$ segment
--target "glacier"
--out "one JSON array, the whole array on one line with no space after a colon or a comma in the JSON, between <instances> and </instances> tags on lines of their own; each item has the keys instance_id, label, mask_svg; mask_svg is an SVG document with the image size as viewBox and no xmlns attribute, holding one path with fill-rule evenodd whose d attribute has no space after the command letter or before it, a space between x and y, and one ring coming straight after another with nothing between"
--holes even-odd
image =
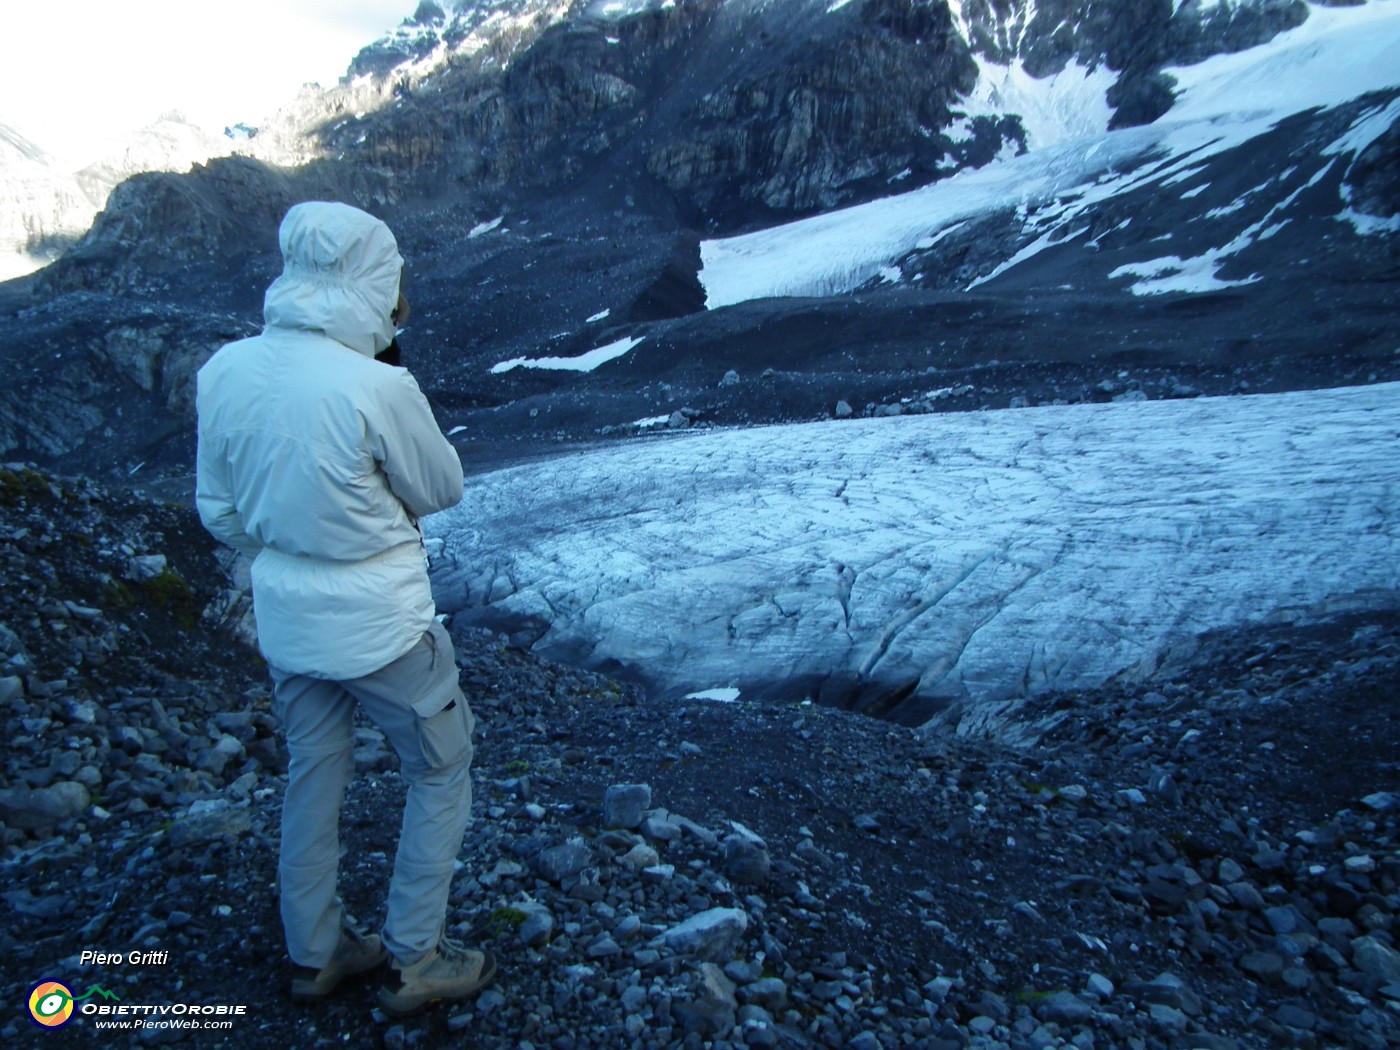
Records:
<instances>
[{"instance_id":1,"label":"glacier","mask_svg":"<svg viewBox=\"0 0 1400 1050\"><path fill-rule=\"evenodd\" d=\"M1087 404L669 434L572 453L475 475L460 506L425 520L438 607L470 622L520 632L542 655L639 677L657 695L676 698L717 689L794 700L815 697L921 724L956 724L961 731L990 730L1020 699L1045 689L1090 687L1117 675L1149 673L1169 648L1212 629L1395 605L1400 591L1400 383L1360 387L1200 399Z\"/></svg>"}]
</instances>

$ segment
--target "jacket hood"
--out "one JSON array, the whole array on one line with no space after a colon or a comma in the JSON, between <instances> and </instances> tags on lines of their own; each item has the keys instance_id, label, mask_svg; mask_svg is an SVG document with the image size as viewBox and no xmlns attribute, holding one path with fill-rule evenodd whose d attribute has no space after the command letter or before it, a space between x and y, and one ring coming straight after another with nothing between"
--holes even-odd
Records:
<instances>
[{"instance_id":1,"label":"jacket hood","mask_svg":"<svg viewBox=\"0 0 1400 1050\"><path fill-rule=\"evenodd\" d=\"M268 326L321 332L348 347L373 358L393 341L396 327L389 316L397 304L403 261L388 225L359 209L342 203L310 202L292 206L281 224L279 238L284 261L284 272L266 291L263 316Z\"/></svg>"}]
</instances>

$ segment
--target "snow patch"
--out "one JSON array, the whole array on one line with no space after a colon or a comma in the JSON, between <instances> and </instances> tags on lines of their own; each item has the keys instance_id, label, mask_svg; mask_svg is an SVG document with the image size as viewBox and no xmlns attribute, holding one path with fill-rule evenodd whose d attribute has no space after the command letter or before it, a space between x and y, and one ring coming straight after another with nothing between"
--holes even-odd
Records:
<instances>
[{"instance_id":1,"label":"snow patch","mask_svg":"<svg viewBox=\"0 0 1400 1050\"><path fill-rule=\"evenodd\" d=\"M596 348L576 357L517 358L497 363L491 367L490 374L501 374L519 367L545 370L590 372L610 361L622 356L642 342L642 338L627 337L602 347Z\"/></svg>"},{"instance_id":2,"label":"snow patch","mask_svg":"<svg viewBox=\"0 0 1400 1050\"><path fill-rule=\"evenodd\" d=\"M473 239L495 230L503 223L504 216L499 216L492 220L480 223L473 227L468 233L468 238Z\"/></svg>"},{"instance_id":3,"label":"snow patch","mask_svg":"<svg viewBox=\"0 0 1400 1050\"><path fill-rule=\"evenodd\" d=\"M587 7L587 15L592 18L617 21L652 10L665 9L673 5L669 3L662 3L655 0L597 0Z\"/></svg>"},{"instance_id":4,"label":"snow patch","mask_svg":"<svg viewBox=\"0 0 1400 1050\"><path fill-rule=\"evenodd\" d=\"M1222 206L1212 209L1205 214L1206 219L1215 219L1222 218L1235 213L1241 210L1247 206L1247 194L1228 205Z\"/></svg>"},{"instance_id":5,"label":"snow patch","mask_svg":"<svg viewBox=\"0 0 1400 1050\"><path fill-rule=\"evenodd\" d=\"M737 701L741 694L741 690L734 688L714 688L686 694L685 699L694 699L725 703L732 703Z\"/></svg>"},{"instance_id":6,"label":"snow patch","mask_svg":"<svg viewBox=\"0 0 1400 1050\"><path fill-rule=\"evenodd\" d=\"M1400 215L1396 215L1386 219L1364 213L1358 212L1352 208L1347 208L1337 216L1338 221L1349 223L1359 235L1368 236L1400 232Z\"/></svg>"},{"instance_id":7,"label":"snow patch","mask_svg":"<svg viewBox=\"0 0 1400 1050\"><path fill-rule=\"evenodd\" d=\"M1018 115L1026 133L1026 149L1037 150L1072 140L1100 137L1107 133L1112 111L1106 100L1106 94L1118 77L1104 65L1092 70L1076 61L1048 78L1036 78L1026 72L1020 59L1005 67L978 56L979 74L977 84L960 106L968 117Z\"/></svg>"},{"instance_id":8,"label":"snow patch","mask_svg":"<svg viewBox=\"0 0 1400 1050\"><path fill-rule=\"evenodd\" d=\"M1185 260L1174 256L1120 266L1109 274L1110 278L1133 276L1147 278L1130 287L1134 295L1144 296L1171 293L1204 293L1257 282L1260 278L1256 275L1240 280L1225 280L1218 277L1217 272L1227 259L1220 249L1194 258Z\"/></svg>"},{"instance_id":9,"label":"snow patch","mask_svg":"<svg viewBox=\"0 0 1400 1050\"><path fill-rule=\"evenodd\" d=\"M1357 155L1366 149L1379 137L1400 121L1400 97L1383 107L1377 106L1362 114L1343 135L1323 149L1323 155L1333 156L1341 154Z\"/></svg>"},{"instance_id":10,"label":"snow patch","mask_svg":"<svg viewBox=\"0 0 1400 1050\"><path fill-rule=\"evenodd\" d=\"M1195 166L1163 180L1161 184L1165 187L1169 187L1190 179L1206 170L1206 166L1202 165L1200 166Z\"/></svg>"}]
</instances>

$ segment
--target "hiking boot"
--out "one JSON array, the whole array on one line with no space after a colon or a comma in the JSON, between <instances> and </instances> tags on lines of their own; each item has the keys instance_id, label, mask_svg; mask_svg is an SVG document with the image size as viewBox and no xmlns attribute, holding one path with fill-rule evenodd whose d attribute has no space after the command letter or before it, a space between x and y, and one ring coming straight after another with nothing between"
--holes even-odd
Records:
<instances>
[{"instance_id":1,"label":"hiking boot","mask_svg":"<svg viewBox=\"0 0 1400 1050\"><path fill-rule=\"evenodd\" d=\"M345 978L373 969L386 959L388 954L377 934L366 934L348 925L342 929L341 938L330 961L320 969L298 965L294 966L290 993L294 999L309 1001L322 999L330 995Z\"/></svg>"},{"instance_id":2,"label":"hiking boot","mask_svg":"<svg viewBox=\"0 0 1400 1050\"><path fill-rule=\"evenodd\" d=\"M391 963L391 977L379 991L379 1003L387 1013L398 1015L410 1013L435 1000L464 998L479 990L494 978L497 963L490 952L470 950L444 937L437 947L416 963L407 966Z\"/></svg>"}]
</instances>

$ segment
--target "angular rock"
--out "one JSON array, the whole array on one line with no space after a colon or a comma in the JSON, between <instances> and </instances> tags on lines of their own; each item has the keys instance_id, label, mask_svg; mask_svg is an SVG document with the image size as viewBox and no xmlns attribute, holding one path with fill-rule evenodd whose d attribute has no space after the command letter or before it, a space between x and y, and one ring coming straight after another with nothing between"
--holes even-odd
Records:
<instances>
[{"instance_id":1,"label":"angular rock","mask_svg":"<svg viewBox=\"0 0 1400 1050\"><path fill-rule=\"evenodd\" d=\"M640 844L635 846L620 858L621 863L636 870L641 871L656 866L660 860L659 855L655 848L644 844Z\"/></svg>"},{"instance_id":2,"label":"angular rock","mask_svg":"<svg viewBox=\"0 0 1400 1050\"><path fill-rule=\"evenodd\" d=\"M159 576L168 569L168 560L164 554L132 556L129 560L126 567L126 578L139 583L147 582Z\"/></svg>"},{"instance_id":3,"label":"angular rock","mask_svg":"<svg viewBox=\"0 0 1400 1050\"><path fill-rule=\"evenodd\" d=\"M1150 982L1130 982L1123 985L1123 992L1144 1003L1164 1005L1193 1016L1199 1015L1202 1011L1201 999L1180 979L1171 973L1163 973Z\"/></svg>"},{"instance_id":4,"label":"angular rock","mask_svg":"<svg viewBox=\"0 0 1400 1050\"><path fill-rule=\"evenodd\" d=\"M1295 1003L1284 1003L1275 1013L1275 1018L1279 1023L1288 1027L1304 1031L1312 1031L1317 1025L1317 1015L1305 1007Z\"/></svg>"},{"instance_id":5,"label":"angular rock","mask_svg":"<svg viewBox=\"0 0 1400 1050\"><path fill-rule=\"evenodd\" d=\"M249 808L230 805L222 800L207 800L193 804L184 814L176 818L169 831L169 840L172 848L188 847L223 839L235 839L251 831L252 822Z\"/></svg>"},{"instance_id":6,"label":"angular rock","mask_svg":"<svg viewBox=\"0 0 1400 1050\"><path fill-rule=\"evenodd\" d=\"M1241 969L1262 981L1274 981L1281 977L1284 967L1284 960L1275 952L1248 952L1241 958L1239 965Z\"/></svg>"},{"instance_id":7,"label":"angular rock","mask_svg":"<svg viewBox=\"0 0 1400 1050\"><path fill-rule=\"evenodd\" d=\"M622 949L610 935L603 934L590 943L585 950L585 955L591 958L606 958L621 954Z\"/></svg>"},{"instance_id":8,"label":"angular rock","mask_svg":"<svg viewBox=\"0 0 1400 1050\"><path fill-rule=\"evenodd\" d=\"M1264 909L1264 900L1256 887L1249 882L1239 881L1230 884L1227 889L1231 897L1239 906L1254 911L1258 911Z\"/></svg>"},{"instance_id":9,"label":"angular rock","mask_svg":"<svg viewBox=\"0 0 1400 1050\"><path fill-rule=\"evenodd\" d=\"M555 927L555 919L548 907L538 903L528 903L519 907L525 914L525 918L518 927L517 936L521 943L529 947L540 947L552 938Z\"/></svg>"},{"instance_id":10,"label":"angular rock","mask_svg":"<svg viewBox=\"0 0 1400 1050\"><path fill-rule=\"evenodd\" d=\"M61 781L50 786L36 789L18 787L0 790L0 820L10 827L42 834L51 832L58 824L82 814L92 802L87 787L72 781Z\"/></svg>"},{"instance_id":11,"label":"angular rock","mask_svg":"<svg viewBox=\"0 0 1400 1050\"><path fill-rule=\"evenodd\" d=\"M788 988L785 982L775 977L760 979L740 987L737 994L739 1001L745 1004L753 1004L776 1016L788 1007Z\"/></svg>"},{"instance_id":12,"label":"angular rock","mask_svg":"<svg viewBox=\"0 0 1400 1050\"><path fill-rule=\"evenodd\" d=\"M1362 798L1362 803L1372 810L1378 812L1388 812L1400 808L1400 797L1391 792L1377 792Z\"/></svg>"},{"instance_id":13,"label":"angular rock","mask_svg":"<svg viewBox=\"0 0 1400 1050\"><path fill-rule=\"evenodd\" d=\"M1149 1014L1155 1023L1170 1031L1183 1032L1189 1025L1189 1020L1185 1013L1180 1010L1170 1006L1158 1003L1151 1003L1149 1007Z\"/></svg>"},{"instance_id":14,"label":"angular rock","mask_svg":"<svg viewBox=\"0 0 1400 1050\"><path fill-rule=\"evenodd\" d=\"M733 1028L736 1020L734 1011L723 1004L702 999L693 1001L681 1001L674 1004L672 1008L674 1014L680 1020L683 1030L706 1038L716 1036Z\"/></svg>"},{"instance_id":15,"label":"angular rock","mask_svg":"<svg viewBox=\"0 0 1400 1050\"><path fill-rule=\"evenodd\" d=\"M665 931L660 937L670 949L678 954L692 955L704 961L722 963L732 957L748 926L748 915L740 908L714 908L700 913Z\"/></svg>"},{"instance_id":16,"label":"angular rock","mask_svg":"<svg viewBox=\"0 0 1400 1050\"><path fill-rule=\"evenodd\" d=\"M647 838L656 841L669 842L679 838L682 832L681 826L670 819L669 815L660 810L647 815L643 820L638 830Z\"/></svg>"},{"instance_id":17,"label":"angular rock","mask_svg":"<svg viewBox=\"0 0 1400 1050\"><path fill-rule=\"evenodd\" d=\"M1265 919L1276 934L1292 934L1306 928L1306 921L1294 905L1283 905L1265 909Z\"/></svg>"},{"instance_id":18,"label":"angular rock","mask_svg":"<svg viewBox=\"0 0 1400 1050\"><path fill-rule=\"evenodd\" d=\"M556 884L580 873L592 863L592 852L582 839L577 838L544 850L535 858L534 865L537 872L541 877Z\"/></svg>"},{"instance_id":19,"label":"angular rock","mask_svg":"<svg viewBox=\"0 0 1400 1050\"><path fill-rule=\"evenodd\" d=\"M699 968L699 993L702 998L722 1004L731 1010L737 1010L739 1004L736 997L736 985L723 971L718 965L712 962L703 962Z\"/></svg>"},{"instance_id":20,"label":"angular rock","mask_svg":"<svg viewBox=\"0 0 1400 1050\"><path fill-rule=\"evenodd\" d=\"M1115 992L1116 988L1112 980L1099 973L1092 973L1087 980L1086 991L1102 1000L1110 998Z\"/></svg>"},{"instance_id":21,"label":"angular rock","mask_svg":"<svg viewBox=\"0 0 1400 1050\"><path fill-rule=\"evenodd\" d=\"M1354 966L1369 977L1386 984L1400 980L1400 953L1373 937L1365 936L1356 938L1351 942L1353 954L1352 961Z\"/></svg>"},{"instance_id":22,"label":"angular rock","mask_svg":"<svg viewBox=\"0 0 1400 1050\"><path fill-rule=\"evenodd\" d=\"M771 858L767 849L761 842L747 836L735 834L726 837L724 841L725 856L724 861L724 873L735 882L756 886L766 884L771 870Z\"/></svg>"},{"instance_id":23,"label":"angular rock","mask_svg":"<svg viewBox=\"0 0 1400 1050\"><path fill-rule=\"evenodd\" d=\"M1053 994L1050 998L1040 1005L1036 1012L1042 1020L1063 1025L1074 1025L1086 1023L1093 1015L1094 1009L1090 1004L1071 992L1062 990Z\"/></svg>"},{"instance_id":24,"label":"angular rock","mask_svg":"<svg viewBox=\"0 0 1400 1050\"><path fill-rule=\"evenodd\" d=\"M642 824L646 811L651 807L651 787L646 784L622 784L609 787L605 795L603 810L603 822L605 827L612 828L635 829Z\"/></svg>"}]
</instances>

